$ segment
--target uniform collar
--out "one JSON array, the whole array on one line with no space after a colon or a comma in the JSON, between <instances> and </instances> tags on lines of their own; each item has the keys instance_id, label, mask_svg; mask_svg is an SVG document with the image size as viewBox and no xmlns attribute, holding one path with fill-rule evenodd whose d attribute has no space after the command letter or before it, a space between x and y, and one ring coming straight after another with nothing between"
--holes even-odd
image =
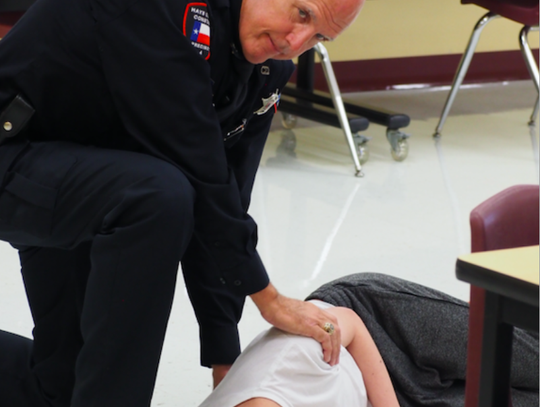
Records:
<instances>
[{"instance_id":1,"label":"uniform collar","mask_svg":"<svg viewBox=\"0 0 540 407\"><path fill-rule=\"evenodd\" d=\"M233 52L235 56L245 61L245 58L242 51L241 44L239 36L239 29L240 15L242 3L242 0L230 0L230 5L231 21L234 28L233 33L233 37L234 45L236 49Z\"/></svg>"},{"instance_id":2,"label":"uniform collar","mask_svg":"<svg viewBox=\"0 0 540 407\"><path fill-rule=\"evenodd\" d=\"M242 0L210 0L213 6L219 8L228 8L229 10L231 20L232 34L231 40L232 40L231 48L231 52L238 58L243 61L246 61L242 51L241 44L239 37L239 27L240 15L242 4Z\"/></svg>"},{"instance_id":3,"label":"uniform collar","mask_svg":"<svg viewBox=\"0 0 540 407\"><path fill-rule=\"evenodd\" d=\"M247 82L248 79L253 71L254 65L248 62L245 58L243 53L239 36L239 29L240 13L242 4L242 0L229 0L232 27L234 27L233 31L231 47L231 51L234 57L233 66L234 64L236 70L243 82Z\"/></svg>"}]
</instances>

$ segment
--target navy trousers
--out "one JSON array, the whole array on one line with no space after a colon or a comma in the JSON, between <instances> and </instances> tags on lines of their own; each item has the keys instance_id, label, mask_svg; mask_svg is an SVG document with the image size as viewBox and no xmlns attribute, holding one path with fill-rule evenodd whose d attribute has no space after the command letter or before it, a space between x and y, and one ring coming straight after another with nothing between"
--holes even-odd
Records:
<instances>
[{"instance_id":1,"label":"navy trousers","mask_svg":"<svg viewBox=\"0 0 540 407\"><path fill-rule=\"evenodd\" d=\"M172 165L150 156L129 152L103 149L62 142L27 143L13 142L0 147L0 176L3 180L0 196L0 239L9 242L19 250L23 278L34 323L33 341L5 332L0 332L0 406L20 407L148 407L150 403L172 302L179 263L192 235L194 191L182 172Z\"/></svg>"}]
</instances>

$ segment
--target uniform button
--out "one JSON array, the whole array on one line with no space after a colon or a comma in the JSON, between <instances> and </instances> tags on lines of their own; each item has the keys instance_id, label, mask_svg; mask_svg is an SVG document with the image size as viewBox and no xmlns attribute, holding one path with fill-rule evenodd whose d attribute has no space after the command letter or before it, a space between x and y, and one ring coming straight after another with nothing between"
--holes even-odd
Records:
<instances>
[{"instance_id":1,"label":"uniform button","mask_svg":"<svg viewBox=\"0 0 540 407\"><path fill-rule=\"evenodd\" d=\"M219 279L222 284L226 284L226 282L224 278L221 278Z\"/></svg>"},{"instance_id":2,"label":"uniform button","mask_svg":"<svg viewBox=\"0 0 540 407\"><path fill-rule=\"evenodd\" d=\"M216 241L213 243L214 247L218 248L223 246L222 245L221 241Z\"/></svg>"},{"instance_id":3,"label":"uniform button","mask_svg":"<svg viewBox=\"0 0 540 407\"><path fill-rule=\"evenodd\" d=\"M235 280L234 283L235 286L239 286L243 283L239 280Z\"/></svg>"},{"instance_id":4,"label":"uniform button","mask_svg":"<svg viewBox=\"0 0 540 407\"><path fill-rule=\"evenodd\" d=\"M13 129L13 126L11 122L7 121L6 121L3 126L4 130L9 132L10 131Z\"/></svg>"}]
</instances>

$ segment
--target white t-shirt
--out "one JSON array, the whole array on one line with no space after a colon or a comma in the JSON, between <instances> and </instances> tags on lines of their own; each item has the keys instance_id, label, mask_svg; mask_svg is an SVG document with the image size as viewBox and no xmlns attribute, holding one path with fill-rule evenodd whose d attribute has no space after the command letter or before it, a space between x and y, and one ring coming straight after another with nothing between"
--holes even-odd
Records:
<instances>
[{"instance_id":1,"label":"white t-shirt","mask_svg":"<svg viewBox=\"0 0 540 407\"><path fill-rule=\"evenodd\" d=\"M362 375L354 360L344 347L341 348L340 364L331 366L323 360L322 346L314 339L286 333L274 327L258 335L240 355L224 379L199 407L234 407L243 402L256 397L263 397L271 400L284 407L369 407L366 391ZM328 308L333 306L319 301L312 301L321 308Z\"/></svg>"}]
</instances>

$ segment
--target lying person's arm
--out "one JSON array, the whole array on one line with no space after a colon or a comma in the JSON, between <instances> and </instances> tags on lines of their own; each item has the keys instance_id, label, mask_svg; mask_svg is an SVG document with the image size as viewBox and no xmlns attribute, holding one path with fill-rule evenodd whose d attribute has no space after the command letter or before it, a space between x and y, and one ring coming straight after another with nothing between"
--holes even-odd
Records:
<instances>
[{"instance_id":1,"label":"lying person's arm","mask_svg":"<svg viewBox=\"0 0 540 407\"><path fill-rule=\"evenodd\" d=\"M338 318L339 324L341 328L341 340L342 344L352 356L362 373L368 398L373 407L400 407L389 375L383 360L378 349L365 325L359 316L355 312L348 308L340 307L335 307L326 310Z\"/></svg>"}]
</instances>

